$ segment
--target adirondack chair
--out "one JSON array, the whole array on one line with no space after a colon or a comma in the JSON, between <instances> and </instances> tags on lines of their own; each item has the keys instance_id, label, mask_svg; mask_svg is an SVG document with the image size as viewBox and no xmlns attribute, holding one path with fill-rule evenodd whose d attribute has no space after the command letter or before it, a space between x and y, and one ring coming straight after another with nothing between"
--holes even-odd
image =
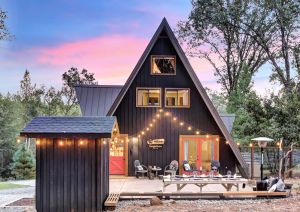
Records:
<instances>
[{"instance_id":1,"label":"adirondack chair","mask_svg":"<svg viewBox=\"0 0 300 212\"><path fill-rule=\"evenodd\" d=\"M135 160L134 162L135 174L135 175L138 179L139 175L138 176L139 172L142 176L148 176L148 170L146 166L141 164L139 160Z\"/></svg>"},{"instance_id":2,"label":"adirondack chair","mask_svg":"<svg viewBox=\"0 0 300 212\"><path fill-rule=\"evenodd\" d=\"M171 162L171 163L164 168L164 175L168 174L172 174L170 175L172 176L176 175L176 173L178 169L178 161L174 160L172 161Z\"/></svg>"}]
</instances>

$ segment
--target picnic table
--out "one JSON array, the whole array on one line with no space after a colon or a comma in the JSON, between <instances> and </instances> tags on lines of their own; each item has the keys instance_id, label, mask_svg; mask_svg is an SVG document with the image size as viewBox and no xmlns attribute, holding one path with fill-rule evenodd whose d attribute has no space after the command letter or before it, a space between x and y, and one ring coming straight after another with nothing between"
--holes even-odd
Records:
<instances>
[{"instance_id":1,"label":"picnic table","mask_svg":"<svg viewBox=\"0 0 300 212\"><path fill-rule=\"evenodd\" d=\"M195 185L199 187L200 188L200 192L202 192L202 188L210 184L217 184L222 185L227 191L231 191L232 187L236 187L237 191L239 191L239 184L249 183L248 182L248 180L244 178L238 177L240 178L225 178L221 177L215 178L208 178L192 177L182 178L175 177L171 178L164 178L163 181L163 191L165 191L167 186L174 184L177 186L177 191L179 191L187 185Z\"/></svg>"}]
</instances>

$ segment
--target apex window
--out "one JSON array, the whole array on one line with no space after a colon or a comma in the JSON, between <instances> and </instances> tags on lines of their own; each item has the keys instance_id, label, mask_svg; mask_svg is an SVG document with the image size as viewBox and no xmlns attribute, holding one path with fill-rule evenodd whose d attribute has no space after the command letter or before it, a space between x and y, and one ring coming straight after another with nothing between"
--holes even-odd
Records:
<instances>
[{"instance_id":1,"label":"apex window","mask_svg":"<svg viewBox=\"0 0 300 212\"><path fill-rule=\"evenodd\" d=\"M157 55L152 55L151 58L151 74L154 75L175 75L176 73L176 58L175 56Z\"/></svg>"},{"instance_id":2,"label":"apex window","mask_svg":"<svg viewBox=\"0 0 300 212\"><path fill-rule=\"evenodd\" d=\"M137 88L136 95L136 106L139 107L161 107L161 89L159 88Z\"/></svg>"},{"instance_id":3,"label":"apex window","mask_svg":"<svg viewBox=\"0 0 300 212\"><path fill-rule=\"evenodd\" d=\"M190 107L190 89L186 88L172 89L174 88L166 88L165 91L165 106L168 107L181 107L186 108Z\"/></svg>"}]
</instances>

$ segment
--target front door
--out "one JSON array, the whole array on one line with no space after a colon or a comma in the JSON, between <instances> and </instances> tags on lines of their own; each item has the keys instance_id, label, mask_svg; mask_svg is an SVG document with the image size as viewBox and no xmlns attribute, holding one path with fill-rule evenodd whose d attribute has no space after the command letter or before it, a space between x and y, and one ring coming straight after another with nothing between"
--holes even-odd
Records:
<instances>
[{"instance_id":1,"label":"front door","mask_svg":"<svg viewBox=\"0 0 300 212\"><path fill-rule=\"evenodd\" d=\"M111 141L110 144L110 153L109 164L110 174L113 175L124 175L126 174L127 150L127 142L128 140L126 135L121 135L116 139Z\"/></svg>"},{"instance_id":2,"label":"front door","mask_svg":"<svg viewBox=\"0 0 300 212\"><path fill-rule=\"evenodd\" d=\"M209 137L201 135L181 135L180 138L180 150L179 154L180 162L181 163L185 160L189 162L189 164L198 170L209 171L210 171L211 167L211 161L214 160L219 160L219 137L217 136L209 136Z\"/></svg>"}]
</instances>

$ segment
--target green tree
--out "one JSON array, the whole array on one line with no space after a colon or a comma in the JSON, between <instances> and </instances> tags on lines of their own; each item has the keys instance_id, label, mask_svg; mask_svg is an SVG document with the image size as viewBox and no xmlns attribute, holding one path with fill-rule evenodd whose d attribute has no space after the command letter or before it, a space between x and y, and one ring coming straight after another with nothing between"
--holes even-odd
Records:
<instances>
[{"instance_id":1,"label":"green tree","mask_svg":"<svg viewBox=\"0 0 300 212\"><path fill-rule=\"evenodd\" d=\"M63 113L64 103L62 99L62 95L61 91L56 90L54 87L50 87L49 89L45 91L43 98L43 103L44 103L42 107L42 113L43 115L52 116L63 115Z\"/></svg>"},{"instance_id":2,"label":"green tree","mask_svg":"<svg viewBox=\"0 0 300 212\"><path fill-rule=\"evenodd\" d=\"M10 95L4 96L0 94L0 178L8 178L10 175L10 170L8 165L11 163L13 154L15 150L16 144L16 139L20 131L23 126L23 121L20 117L20 111L22 111L22 107L20 103L16 101Z\"/></svg>"},{"instance_id":3,"label":"green tree","mask_svg":"<svg viewBox=\"0 0 300 212\"><path fill-rule=\"evenodd\" d=\"M238 93L238 85L240 80L246 75L250 77L249 84L253 75L266 61L266 55L261 46L257 44L253 38L249 34L250 28L242 28L241 24L249 22L248 16L250 4L250 1L230 0L192 0L192 10L187 21L182 21L178 23L178 34L180 40L187 43L188 47L188 53L192 56L206 59L212 66L225 94L229 97L233 93ZM248 73L242 73L246 71Z\"/></svg>"},{"instance_id":4,"label":"green tree","mask_svg":"<svg viewBox=\"0 0 300 212\"><path fill-rule=\"evenodd\" d=\"M26 149L25 146L26 145L21 145L21 146L15 153L13 158L13 162L11 166L12 172L16 179L20 180L27 179L31 179L35 177L35 160L33 155L31 151Z\"/></svg>"},{"instance_id":5,"label":"green tree","mask_svg":"<svg viewBox=\"0 0 300 212\"><path fill-rule=\"evenodd\" d=\"M87 84L97 84L95 81L94 75L93 73L89 73L86 69L83 69L80 73L77 68L72 67L71 69L70 69L62 75L63 84L62 93L63 98L65 102L64 111L64 115L74 115L78 114L78 103L74 86L76 85Z\"/></svg>"},{"instance_id":6,"label":"green tree","mask_svg":"<svg viewBox=\"0 0 300 212\"><path fill-rule=\"evenodd\" d=\"M273 66L273 73L270 80L276 80L281 84L286 92L291 92L297 83L295 80L299 80L299 50L300 43L299 39L300 19L300 1L296 0L263 0L261 1L250 1L251 3L247 9L247 15L246 19L242 19L239 24L227 21L224 22L243 31L246 35L251 37L260 48L262 48L266 55L269 63ZM294 74L298 74L298 77L293 77Z\"/></svg>"},{"instance_id":7,"label":"green tree","mask_svg":"<svg viewBox=\"0 0 300 212\"><path fill-rule=\"evenodd\" d=\"M12 37L7 28L6 23L7 16L7 12L3 11L0 7L0 40L7 40L11 38L12 38Z\"/></svg>"}]
</instances>

